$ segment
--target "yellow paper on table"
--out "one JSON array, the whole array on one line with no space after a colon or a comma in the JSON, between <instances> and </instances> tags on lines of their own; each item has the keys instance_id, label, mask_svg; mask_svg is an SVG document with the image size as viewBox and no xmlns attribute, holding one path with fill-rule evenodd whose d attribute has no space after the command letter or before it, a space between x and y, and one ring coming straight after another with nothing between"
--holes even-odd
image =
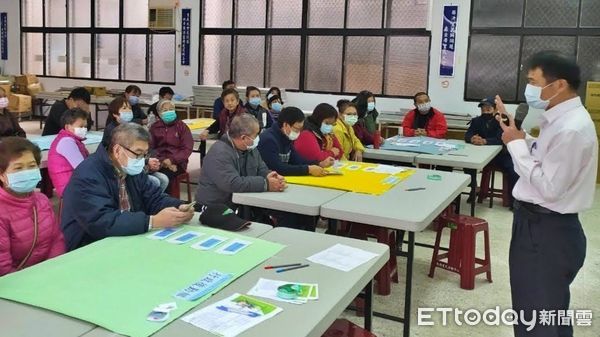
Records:
<instances>
[{"instance_id":1,"label":"yellow paper on table","mask_svg":"<svg viewBox=\"0 0 600 337\"><path fill-rule=\"evenodd\" d=\"M184 122L188 127L191 130L201 129L205 129L211 126L215 121L214 119L210 118L199 118L195 119L190 119L184 120Z\"/></svg>"},{"instance_id":2,"label":"yellow paper on table","mask_svg":"<svg viewBox=\"0 0 600 337\"><path fill-rule=\"evenodd\" d=\"M302 176L294 176L286 177L286 181L291 184L305 185L342 190L359 193L363 193L375 195L381 195L403 180L414 174L415 170L411 169L403 169L386 165L347 161L341 163L335 167L328 169L336 173L324 177Z\"/></svg>"}]
</instances>

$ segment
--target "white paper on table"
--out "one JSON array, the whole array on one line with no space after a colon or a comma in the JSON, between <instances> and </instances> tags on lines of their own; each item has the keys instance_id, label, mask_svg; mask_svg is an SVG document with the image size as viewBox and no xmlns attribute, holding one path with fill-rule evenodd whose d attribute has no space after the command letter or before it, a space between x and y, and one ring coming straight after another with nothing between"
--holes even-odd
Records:
<instances>
[{"instance_id":1,"label":"white paper on table","mask_svg":"<svg viewBox=\"0 0 600 337\"><path fill-rule=\"evenodd\" d=\"M343 271L350 271L379 255L377 254L360 249L341 244L337 244L325 250L311 256L306 259L310 261Z\"/></svg>"},{"instance_id":2,"label":"white paper on table","mask_svg":"<svg viewBox=\"0 0 600 337\"><path fill-rule=\"evenodd\" d=\"M236 293L229 297L188 315L183 317L182 320L202 329L221 336L228 337L234 337L254 326L278 314L282 309L278 307L268 314L256 317L252 317L242 314L234 312L227 312L216 308L219 306L226 306L230 307L236 305L232 300L240 296L240 294Z\"/></svg>"},{"instance_id":3,"label":"white paper on table","mask_svg":"<svg viewBox=\"0 0 600 337\"><path fill-rule=\"evenodd\" d=\"M407 169L400 167L393 166L389 165L385 165L379 164L381 165L377 165L373 171L373 172L378 173L390 174L392 175L400 173L406 171Z\"/></svg>"},{"instance_id":4,"label":"white paper on table","mask_svg":"<svg viewBox=\"0 0 600 337\"><path fill-rule=\"evenodd\" d=\"M293 304L302 304L307 303L307 300L303 300L299 299L293 300L284 299L277 296L278 287L287 284L300 284L296 282L291 282L275 280L260 278L255 286L246 293L252 296L257 296L270 299ZM309 298L312 299L318 299L316 298Z\"/></svg>"}]
</instances>

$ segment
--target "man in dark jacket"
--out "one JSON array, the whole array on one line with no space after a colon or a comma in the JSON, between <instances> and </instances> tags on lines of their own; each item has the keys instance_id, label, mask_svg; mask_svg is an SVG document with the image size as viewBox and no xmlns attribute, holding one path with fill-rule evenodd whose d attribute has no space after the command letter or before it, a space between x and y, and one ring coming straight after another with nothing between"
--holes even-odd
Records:
<instances>
[{"instance_id":1,"label":"man in dark jacket","mask_svg":"<svg viewBox=\"0 0 600 337\"><path fill-rule=\"evenodd\" d=\"M474 145L503 145L502 138L502 130L498 122L495 118L496 108L495 98L491 96L483 99L478 106L481 110L481 115L472 119L469 127L465 135L465 141ZM500 168L503 172L508 174L509 178L509 184L511 191L520 176L515 172L511 156L505 148L492 160L491 164ZM477 184L475 179L473 183ZM511 197L512 200L512 192Z\"/></svg>"},{"instance_id":2,"label":"man in dark jacket","mask_svg":"<svg viewBox=\"0 0 600 337\"><path fill-rule=\"evenodd\" d=\"M91 99L89 92L84 87L77 87L72 90L66 99L56 101L51 107L48 115L45 121L45 124L42 132L42 136L58 134L64 127L62 124L62 115L68 110L78 108L88 112L87 125L89 131L93 125L93 122L90 115L90 110L89 106Z\"/></svg>"},{"instance_id":3,"label":"man in dark jacket","mask_svg":"<svg viewBox=\"0 0 600 337\"><path fill-rule=\"evenodd\" d=\"M333 159L329 158L320 163L308 161L298 154L292 145L293 140L297 139L303 128L305 117L303 112L299 109L295 107L286 107L281 111L278 121L273 124L271 128L267 129L262 132L258 148L261 156L268 168L284 176L302 176L306 175L321 176L327 175L323 168L333 165Z\"/></svg>"},{"instance_id":4,"label":"man in dark jacket","mask_svg":"<svg viewBox=\"0 0 600 337\"><path fill-rule=\"evenodd\" d=\"M145 158L148 152L149 134L143 127L133 123L127 123L119 126L113 131L111 143L107 151L102 146L78 166L64 192L61 224L68 250L73 250L98 240L112 236L124 236L141 234L154 229L172 227L189 222L193 216L193 207L182 205L182 201L161 193L160 188L151 182L146 174L142 173Z\"/></svg>"},{"instance_id":5,"label":"man in dark jacket","mask_svg":"<svg viewBox=\"0 0 600 337\"><path fill-rule=\"evenodd\" d=\"M232 193L257 192L283 192L287 186L283 177L274 171L270 171L263 161L259 152L256 148L260 142L259 131L259 124L254 116L244 113L233 118L228 131L211 147L204 160L196 194L197 207L207 206L217 204L225 204L234 209L236 208L232 201ZM314 221L309 217L288 213L269 210L253 209L254 215L251 220L267 221L268 216L276 218L278 226L314 230Z\"/></svg>"}]
</instances>

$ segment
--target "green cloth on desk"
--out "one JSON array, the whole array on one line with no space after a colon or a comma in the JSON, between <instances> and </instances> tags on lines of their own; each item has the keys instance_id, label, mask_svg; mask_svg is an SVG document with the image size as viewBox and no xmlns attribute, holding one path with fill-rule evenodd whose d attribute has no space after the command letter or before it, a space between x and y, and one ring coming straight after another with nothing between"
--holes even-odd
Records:
<instances>
[{"instance_id":1,"label":"green cloth on desk","mask_svg":"<svg viewBox=\"0 0 600 337\"><path fill-rule=\"evenodd\" d=\"M284 247L279 244L206 227L184 226L183 230L175 234L171 238L188 230L192 230L207 234L187 244L179 245L163 241L148 239L146 234L137 236L108 238L18 272L0 278L0 297L55 311L79 319L90 322L121 334L132 336L149 336L211 296L211 294L193 302L176 299L172 296L178 291L194 283L213 270L232 274L233 278L219 288L214 293L278 252ZM235 255L223 255L215 252L220 246L208 251L195 250L189 246L214 234L232 238L242 238L253 243ZM145 319L155 306L170 302L177 302L178 309L172 311L168 320L164 322L150 322Z\"/></svg>"}]
</instances>

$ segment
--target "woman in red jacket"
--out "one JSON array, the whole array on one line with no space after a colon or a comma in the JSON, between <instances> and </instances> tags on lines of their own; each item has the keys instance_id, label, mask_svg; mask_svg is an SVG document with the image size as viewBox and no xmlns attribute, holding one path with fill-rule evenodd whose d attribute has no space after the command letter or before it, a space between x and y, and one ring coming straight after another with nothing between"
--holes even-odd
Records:
<instances>
[{"instance_id":1,"label":"woman in red jacket","mask_svg":"<svg viewBox=\"0 0 600 337\"><path fill-rule=\"evenodd\" d=\"M5 137L0 144L0 276L17 271L65 253L64 238L53 211L52 206L46 196L39 192L33 191L41 179L39 168L41 157L39 148L26 139L18 137Z\"/></svg>"},{"instance_id":2,"label":"woman in red jacket","mask_svg":"<svg viewBox=\"0 0 600 337\"><path fill-rule=\"evenodd\" d=\"M151 126L150 130L152 147L156 157L160 162L161 167L160 172L168 176L170 185L166 188L170 190L174 180L179 174L186 172L189 158L193 150L193 140L191 132L187 125L182 121L177 118L174 104L169 100L160 100L157 105L157 111L160 118Z\"/></svg>"},{"instance_id":3,"label":"woman in red jacket","mask_svg":"<svg viewBox=\"0 0 600 337\"><path fill-rule=\"evenodd\" d=\"M447 129L447 122L442 112L432 107L430 99L427 93L423 92L419 92L414 97L414 103L417 108L408 112L403 119L403 135L407 137L420 136L425 136L442 139L446 137Z\"/></svg>"},{"instance_id":4,"label":"woman in red jacket","mask_svg":"<svg viewBox=\"0 0 600 337\"><path fill-rule=\"evenodd\" d=\"M343 155L343 151L339 142L333 132L333 128L336 122L337 116L337 110L332 106L326 103L320 103L314 110L312 115L306 119L304 129L294 143L294 147L299 154L308 161L320 162L329 158L340 159Z\"/></svg>"}]
</instances>

